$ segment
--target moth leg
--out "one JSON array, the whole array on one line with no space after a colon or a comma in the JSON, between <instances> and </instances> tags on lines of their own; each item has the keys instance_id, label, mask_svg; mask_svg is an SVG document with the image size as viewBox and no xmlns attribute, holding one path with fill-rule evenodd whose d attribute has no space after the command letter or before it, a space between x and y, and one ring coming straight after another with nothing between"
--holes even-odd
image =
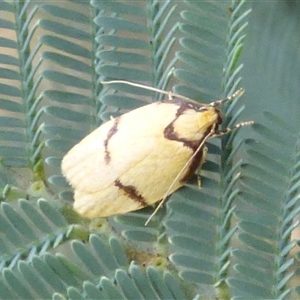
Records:
<instances>
[{"instance_id":1,"label":"moth leg","mask_svg":"<svg viewBox=\"0 0 300 300\"><path fill-rule=\"evenodd\" d=\"M205 146L203 147L202 158L199 165L197 169L196 176L197 174L197 184L199 189L203 188L202 187L201 178L201 172L202 166L205 162L206 161L206 157L208 150L209 149Z\"/></svg>"},{"instance_id":2,"label":"moth leg","mask_svg":"<svg viewBox=\"0 0 300 300\"><path fill-rule=\"evenodd\" d=\"M230 128L225 128L221 130L216 130L212 136L212 137L216 137L225 135L236 129L240 128L241 127L251 125L255 123L252 121L245 121L247 122L242 122L237 124L234 126Z\"/></svg>"}]
</instances>

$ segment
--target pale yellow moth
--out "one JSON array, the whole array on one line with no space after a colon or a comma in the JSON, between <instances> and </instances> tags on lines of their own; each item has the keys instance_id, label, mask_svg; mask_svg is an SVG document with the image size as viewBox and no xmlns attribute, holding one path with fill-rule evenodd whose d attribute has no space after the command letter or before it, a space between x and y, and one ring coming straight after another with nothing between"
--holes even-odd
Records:
<instances>
[{"instance_id":1,"label":"pale yellow moth","mask_svg":"<svg viewBox=\"0 0 300 300\"><path fill-rule=\"evenodd\" d=\"M179 95L149 87L144 87L168 95L170 99L146 105L122 115L105 123L91 133L69 151L62 160L62 172L74 189L74 209L80 214L88 218L105 217L137 210L162 200L160 204L155 211L161 206L166 197L182 186L195 172L202 164L204 160L204 143L208 138L225 134L234 129L254 123L252 122L244 122L236 125L232 128L219 130L219 126L222 122L221 112L216 108L223 103L231 100L243 93L242 88L228 98L207 104L202 104ZM139 86L141 85L122 81L113 81L108 83L120 82Z\"/></svg>"}]
</instances>

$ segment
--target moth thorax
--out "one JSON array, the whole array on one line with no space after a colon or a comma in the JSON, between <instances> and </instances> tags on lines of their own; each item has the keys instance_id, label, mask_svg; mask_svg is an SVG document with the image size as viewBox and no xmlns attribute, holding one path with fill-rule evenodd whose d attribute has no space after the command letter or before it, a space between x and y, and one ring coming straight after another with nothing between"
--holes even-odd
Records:
<instances>
[{"instance_id":1,"label":"moth thorax","mask_svg":"<svg viewBox=\"0 0 300 300\"><path fill-rule=\"evenodd\" d=\"M192 109L188 109L182 112L173 122L174 131L179 139L180 138L191 141L198 141L202 139L204 132L205 134L210 127L217 121L218 115L215 109L211 107L207 107L207 109L199 111Z\"/></svg>"}]
</instances>

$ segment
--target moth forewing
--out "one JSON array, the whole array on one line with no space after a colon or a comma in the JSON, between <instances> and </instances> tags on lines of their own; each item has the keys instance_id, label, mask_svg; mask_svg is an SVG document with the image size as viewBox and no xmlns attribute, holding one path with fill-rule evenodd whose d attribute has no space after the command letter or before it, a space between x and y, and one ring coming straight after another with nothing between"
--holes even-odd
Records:
<instances>
[{"instance_id":1,"label":"moth forewing","mask_svg":"<svg viewBox=\"0 0 300 300\"><path fill-rule=\"evenodd\" d=\"M163 198L166 191L176 176L191 156L194 148L204 133L197 126L199 112L189 107L184 108L180 114L176 115L183 105L169 102L165 103L157 102L132 111L108 122L98 128L70 150L62 162L62 171L75 190L75 209L81 214L87 217L106 216L123 213L141 208L154 203ZM179 188L183 183L177 182L172 185L171 192ZM182 127L188 115L190 123ZM174 157L172 153L179 154ZM183 144L188 145L183 148Z\"/></svg>"},{"instance_id":2,"label":"moth forewing","mask_svg":"<svg viewBox=\"0 0 300 300\"><path fill-rule=\"evenodd\" d=\"M226 101L231 101L232 97L205 105L196 103L185 98L172 98L175 94L164 92L172 96L171 99L161 102L157 102L144 106L122 115L105 123L86 137L69 151L62 160L62 172L75 190L74 197L75 201L74 208L77 212L88 218L103 217L134 211L162 200L155 212L163 203L167 196L182 186L204 161L203 150L206 139L223 133L218 128L222 121L221 114L215 107ZM235 128L250 124L246 122L235 126ZM239 90L235 95L239 95L243 91Z\"/></svg>"}]
</instances>

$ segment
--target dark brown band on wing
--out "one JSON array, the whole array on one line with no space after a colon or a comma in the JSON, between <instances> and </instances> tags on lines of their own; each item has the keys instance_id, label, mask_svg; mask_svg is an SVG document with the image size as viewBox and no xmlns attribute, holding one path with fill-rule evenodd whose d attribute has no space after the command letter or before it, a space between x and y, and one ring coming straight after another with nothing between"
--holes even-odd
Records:
<instances>
[{"instance_id":1,"label":"dark brown band on wing","mask_svg":"<svg viewBox=\"0 0 300 300\"><path fill-rule=\"evenodd\" d=\"M189 148L194 152L197 148L200 143L197 141L191 141L183 137L179 137L175 131L174 124L179 117L183 114L185 110L191 109L195 109L197 108L193 107L185 102L184 101L180 102L176 101L178 102L176 102L179 106L174 119L173 120L164 130L164 137L167 139L176 141L184 143L183 144L183 145ZM204 109L206 108L201 108Z\"/></svg>"},{"instance_id":2,"label":"dark brown band on wing","mask_svg":"<svg viewBox=\"0 0 300 300\"><path fill-rule=\"evenodd\" d=\"M143 196L140 195L134 186L128 185L127 186L122 184L120 180L115 180L114 184L117 187L125 193L128 197L141 205L141 207L144 207L149 205L143 197Z\"/></svg>"},{"instance_id":3,"label":"dark brown band on wing","mask_svg":"<svg viewBox=\"0 0 300 300\"><path fill-rule=\"evenodd\" d=\"M202 142L203 144L201 148L194 157L188 167L186 172L182 178L180 180L181 183L184 183L190 179L195 173L198 167L200 167L201 161L202 163L203 153L203 149L204 145L203 141L207 139L207 135L211 132L211 127L209 127L204 133L201 139L200 141L199 139L196 149L194 149L193 153L195 153Z\"/></svg>"},{"instance_id":4,"label":"dark brown band on wing","mask_svg":"<svg viewBox=\"0 0 300 300\"><path fill-rule=\"evenodd\" d=\"M165 128L164 133L164 137L169 140L173 140L175 141L182 142L184 146L188 147L189 148L194 152L196 147L198 143L194 141L191 141L182 137L178 137L177 133L174 130L174 122L175 122L177 118L176 118Z\"/></svg>"},{"instance_id":5,"label":"dark brown band on wing","mask_svg":"<svg viewBox=\"0 0 300 300\"><path fill-rule=\"evenodd\" d=\"M109 163L111 159L110 154L108 149L108 145L109 141L116 132L117 132L118 128L119 118L115 118L114 121L113 125L108 132L107 136L104 142L105 151L105 155L104 159L106 164L108 164Z\"/></svg>"}]
</instances>

